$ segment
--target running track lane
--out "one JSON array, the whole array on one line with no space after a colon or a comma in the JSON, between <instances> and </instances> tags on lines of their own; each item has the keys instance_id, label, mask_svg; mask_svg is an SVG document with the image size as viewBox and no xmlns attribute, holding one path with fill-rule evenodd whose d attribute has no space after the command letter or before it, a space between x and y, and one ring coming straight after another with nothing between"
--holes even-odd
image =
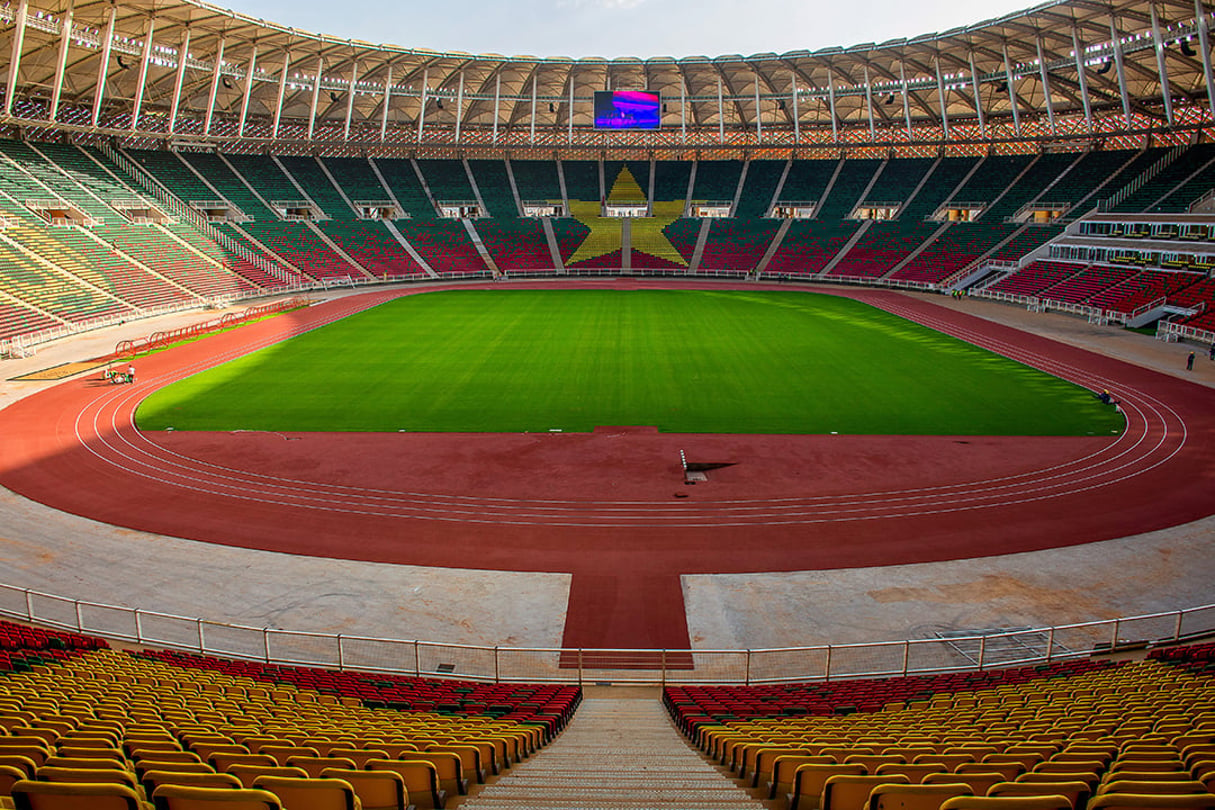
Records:
<instances>
[{"instance_id":1,"label":"running track lane","mask_svg":"<svg viewBox=\"0 0 1215 810\"><path fill-rule=\"evenodd\" d=\"M934 561L1033 550L1114 538L1188 522L1215 512L1215 391L888 291L860 290L843 293L1094 389L1109 388L1122 400L1129 427L1119 437L1072 440L1005 439L961 442L939 437L732 437L616 432L557 437L477 434L316 435L144 434L133 427L134 407L148 393L181 377L411 291L393 290L346 298L285 315L142 359L139 384L128 387L76 379L21 401L0 413L4 450L0 484L59 509L123 526L199 540L302 554L422 565L571 572L565 646L684 648L689 646L679 574L798 570ZM717 473L708 486L678 491L677 450L686 447L697 458L729 458L743 463ZM596 470L626 470L639 467L627 493L594 483ZM747 464L748 454L787 465Z\"/></svg>"}]
</instances>

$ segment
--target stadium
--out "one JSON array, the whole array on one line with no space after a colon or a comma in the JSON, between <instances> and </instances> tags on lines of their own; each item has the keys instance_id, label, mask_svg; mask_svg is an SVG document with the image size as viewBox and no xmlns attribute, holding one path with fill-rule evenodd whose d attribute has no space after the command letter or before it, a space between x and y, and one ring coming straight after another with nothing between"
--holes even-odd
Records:
<instances>
[{"instance_id":1,"label":"stadium","mask_svg":"<svg viewBox=\"0 0 1215 810\"><path fill-rule=\"evenodd\" d=\"M1215 688L1211 684L1215 515L1215 86L1207 4L1059 1L939 34L785 54L600 59L451 53L316 35L194 1L17 0L1 8L5 81L0 119L0 470L3 559L0 635L0 807L593 807L946 808L1215 807Z\"/></svg>"}]
</instances>

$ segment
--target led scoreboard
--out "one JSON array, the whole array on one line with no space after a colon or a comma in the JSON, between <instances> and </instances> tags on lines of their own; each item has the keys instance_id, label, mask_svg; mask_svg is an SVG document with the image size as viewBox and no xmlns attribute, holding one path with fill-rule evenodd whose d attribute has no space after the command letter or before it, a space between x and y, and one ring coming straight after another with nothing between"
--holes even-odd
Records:
<instances>
[{"instance_id":1,"label":"led scoreboard","mask_svg":"<svg viewBox=\"0 0 1215 810\"><path fill-rule=\"evenodd\" d=\"M659 128L661 115L661 97L659 93L644 91L595 91L594 96L594 128L600 129L628 130L626 129L655 130Z\"/></svg>"}]
</instances>

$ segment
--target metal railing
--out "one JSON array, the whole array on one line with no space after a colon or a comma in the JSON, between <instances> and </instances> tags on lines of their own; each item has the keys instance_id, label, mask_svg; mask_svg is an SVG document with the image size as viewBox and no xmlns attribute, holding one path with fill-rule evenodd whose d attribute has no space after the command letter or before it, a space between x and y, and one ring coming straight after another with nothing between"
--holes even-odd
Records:
<instances>
[{"instance_id":1,"label":"metal railing","mask_svg":"<svg viewBox=\"0 0 1215 810\"><path fill-rule=\"evenodd\" d=\"M0 616L118 641L263 663L497 682L616 683L652 684L683 683L752 684L932 674L1038 664L1150 643L1172 642L1215 633L1215 605L1065 625L898 641L741 650L606 650L486 646L262 628L76 599L0 584Z\"/></svg>"}]
</instances>

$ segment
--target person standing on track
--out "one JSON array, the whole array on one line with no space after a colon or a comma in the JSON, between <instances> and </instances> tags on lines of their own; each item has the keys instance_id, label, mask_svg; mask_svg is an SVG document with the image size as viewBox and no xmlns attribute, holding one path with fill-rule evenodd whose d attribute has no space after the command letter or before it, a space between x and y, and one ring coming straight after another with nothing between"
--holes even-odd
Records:
<instances>
[{"instance_id":1,"label":"person standing on track","mask_svg":"<svg viewBox=\"0 0 1215 810\"><path fill-rule=\"evenodd\" d=\"M133 364L129 364L127 372L127 382L133 384L135 381L135 368Z\"/></svg>"},{"instance_id":2,"label":"person standing on track","mask_svg":"<svg viewBox=\"0 0 1215 810\"><path fill-rule=\"evenodd\" d=\"M1186 364L1186 371L1192 371L1194 366L1195 356L1195 352L1191 351L1188 356Z\"/></svg>"}]
</instances>

